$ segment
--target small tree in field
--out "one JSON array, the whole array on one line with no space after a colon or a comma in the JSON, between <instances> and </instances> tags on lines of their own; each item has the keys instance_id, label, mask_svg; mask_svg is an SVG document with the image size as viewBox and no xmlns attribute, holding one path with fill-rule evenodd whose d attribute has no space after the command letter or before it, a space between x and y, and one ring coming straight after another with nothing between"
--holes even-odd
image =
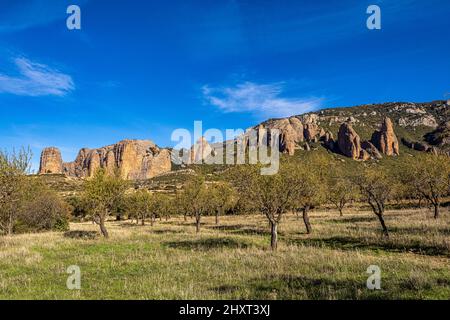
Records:
<instances>
[{"instance_id":1,"label":"small tree in field","mask_svg":"<svg viewBox=\"0 0 450 320\"><path fill-rule=\"evenodd\" d=\"M306 157L304 161L299 165L297 166L295 174L296 183L298 192L296 192L292 207L297 213L302 212L303 221L305 225L307 234L312 233L312 227L309 218L309 210L321 204L327 199L327 175L330 164L325 156L313 154Z\"/></svg>"},{"instance_id":2,"label":"small tree in field","mask_svg":"<svg viewBox=\"0 0 450 320\"><path fill-rule=\"evenodd\" d=\"M343 216L343 210L347 204L357 199L358 195L358 188L353 182L350 176L342 169L338 167L330 167L331 170L329 178L328 192L328 201L334 205L339 212L340 216Z\"/></svg>"},{"instance_id":3,"label":"small tree in field","mask_svg":"<svg viewBox=\"0 0 450 320\"><path fill-rule=\"evenodd\" d=\"M235 191L234 190L229 183L223 182L222 181L215 184L211 189L210 193L212 198L212 202L213 210L215 214L215 223L219 225L219 216L222 216L226 210L232 208L236 201Z\"/></svg>"},{"instance_id":4,"label":"small tree in field","mask_svg":"<svg viewBox=\"0 0 450 320\"><path fill-rule=\"evenodd\" d=\"M31 150L22 148L19 152L15 152L9 153L5 151L0 151L0 233L10 235L12 235L22 206L24 202L25 189L27 184L26 175L29 171L32 154L31 156Z\"/></svg>"},{"instance_id":5,"label":"small tree in field","mask_svg":"<svg viewBox=\"0 0 450 320\"><path fill-rule=\"evenodd\" d=\"M153 221L159 216L160 220L164 217L167 221L171 215L173 210L172 205L173 207L172 199L168 195L161 193L156 193L155 195L154 193L153 207L152 224L153 226Z\"/></svg>"},{"instance_id":6,"label":"small tree in field","mask_svg":"<svg viewBox=\"0 0 450 320\"><path fill-rule=\"evenodd\" d=\"M389 238L389 233L384 220L385 207L388 200L394 198L398 187L395 181L384 168L380 166L381 167L367 167L360 171L354 178L355 183L359 188L362 197L370 206L373 212L377 217L382 227L383 235Z\"/></svg>"},{"instance_id":7,"label":"small tree in field","mask_svg":"<svg viewBox=\"0 0 450 320\"><path fill-rule=\"evenodd\" d=\"M144 226L145 224L145 219L149 217L154 212L152 212L154 204L154 199L152 195L148 190L140 189L128 197L128 209L131 215L135 217L137 221L141 220L141 225Z\"/></svg>"},{"instance_id":8,"label":"small tree in field","mask_svg":"<svg viewBox=\"0 0 450 320\"><path fill-rule=\"evenodd\" d=\"M211 209L211 203L207 188L204 179L201 177L193 177L186 185L182 196L185 209L189 215L195 217L196 229L197 234L200 230L201 220L202 215L207 214Z\"/></svg>"},{"instance_id":9,"label":"small tree in field","mask_svg":"<svg viewBox=\"0 0 450 320\"><path fill-rule=\"evenodd\" d=\"M99 225L101 233L106 238L110 237L106 228L105 223L110 214L114 212L120 204L125 193L128 187L128 182L121 178L119 172L116 172L112 175L108 174L104 169L100 169L95 172L93 177L85 181L84 188L84 197L92 215L93 221Z\"/></svg>"},{"instance_id":10,"label":"small tree in field","mask_svg":"<svg viewBox=\"0 0 450 320\"><path fill-rule=\"evenodd\" d=\"M424 154L423 155L419 155L407 162L402 171L401 178L405 185L409 187L412 192L425 199L434 207L434 218L437 219L440 214L440 207L443 197L449 195L450 183L450 158L444 155Z\"/></svg>"},{"instance_id":11,"label":"small tree in field","mask_svg":"<svg viewBox=\"0 0 450 320\"><path fill-rule=\"evenodd\" d=\"M230 179L234 184L241 196L247 198L254 208L264 214L269 222L271 233L271 249L276 251L278 242L278 226L281 221L283 216L292 206L292 202L296 198L298 190L298 181L295 177L296 167L286 163L281 166L279 173L272 175L260 175L260 169L256 166L241 165L234 168L230 173Z\"/></svg>"}]
</instances>

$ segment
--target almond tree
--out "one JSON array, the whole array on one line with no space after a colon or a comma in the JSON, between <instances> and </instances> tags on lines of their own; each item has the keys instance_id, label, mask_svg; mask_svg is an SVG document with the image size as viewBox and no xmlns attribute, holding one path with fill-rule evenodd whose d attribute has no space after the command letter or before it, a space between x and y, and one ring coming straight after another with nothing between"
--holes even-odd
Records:
<instances>
[{"instance_id":1,"label":"almond tree","mask_svg":"<svg viewBox=\"0 0 450 320\"><path fill-rule=\"evenodd\" d=\"M235 192L229 183L220 181L212 186L210 193L212 198L213 210L215 214L215 223L219 225L219 216L223 215L225 211L233 207L236 200Z\"/></svg>"},{"instance_id":2,"label":"almond tree","mask_svg":"<svg viewBox=\"0 0 450 320\"><path fill-rule=\"evenodd\" d=\"M154 201L154 197L152 195L149 191L144 189L140 189L128 197L128 209L132 215L136 217L138 222L140 217L141 221L141 225L144 226L145 224L145 218L150 217L153 212Z\"/></svg>"},{"instance_id":3,"label":"almond tree","mask_svg":"<svg viewBox=\"0 0 450 320\"><path fill-rule=\"evenodd\" d=\"M353 182L350 177L342 168L338 167L330 167L330 174L328 182L328 201L332 203L336 208L339 212L340 216L343 216L343 210L347 204L357 199L358 194L357 186Z\"/></svg>"},{"instance_id":4,"label":"almond tree","mask_svg":"<svg viewBox=\"0 0 450 320\"><path fill-rule=\"evenodd\" d=\"M444 155L422 154L406 162L400 178L404 181L404 185L410 188L412 193L416 193L420 197L426 199L434 208L434 218L437 219L440 214L440 207L442 200L442 198L450 194L450 161L449 157Z\"/></svg>"},{"instance_id":5,"label":"almond tree","mask_svg":"<svg viewBox=\"0 0 450 320\"><path fill-rule=\"evenodd\" d=\"M186 212L191 216L195 217L196 230L197 234L200 231L201 217L211 211L211 203L207 188L203 177L197 176L189 181L186 185L184 189L182 197Z\"/></svg>"},{"instance_id":6,"label":"almond tree","mask_svg":"<svg viewBox=\"0 0 450 320\"><path fill-rule=\"evenodd\" d=\"M84 186L84 193L83 195L90 211L94 222L100 226L100 231L105 238L110 237L106 228L105 223L110 214L117 210L118 205L119 206L128 187L128 182L122 179L119 172L117 171L113 174L109 174L103 169L98 169L95 173L93 177L85 181Z\"/></svg>"},{"instance_id":7,"label":"almond tree","mask_svg":"<svg viewBox=\"0 0 450 320\"><path fill-rule=\"evenodd\" d=\"M372 166L370 167L366 167L359 172L354 178L354 182L358 185L362 198L369 204L373 212L377 217L382 227L383 234L385 237L389 237L389 233L384 220L384 214L387 201L393 199L398 188L397 183L391 176L386 169L380 166L376 167Z\"/></svg>"},{"instance_id":8,"label":"almond tree","mask_svg":"<svg viewBox=\"0 0 450 320\"><path fill-rule=\"evenodd\" d=\"M296 199L299 188L296 177L296 167L290 164L284 163L277 174L271 175L261 175L259 166L241 165L236 167L229 172L229 178L233 183L242 197L247 198L248 202L257 210L264 214L269 222L271 233L271 249L276 251L278 242L278 226L281 221L284 214L289 211L292 206L292 202Z\"/></svg>"},{"instance_id":9,"label":"almond tree","mask_svg":"<svg viewBox=\"0 0 450 320\"><path fill-rule=\"evenodd\" d=\"M312 154L305 157L301 163L299 163L295 169L295 175L297 190L292 206L293 210L297 212L297 213L302 212L303 221L305 225L307 234L312 233L312 227L309 218L309 210L321 204L326 201L327 193L328 171L331 165L325 156L317 154Z\"/></svg>"}]
</instances>

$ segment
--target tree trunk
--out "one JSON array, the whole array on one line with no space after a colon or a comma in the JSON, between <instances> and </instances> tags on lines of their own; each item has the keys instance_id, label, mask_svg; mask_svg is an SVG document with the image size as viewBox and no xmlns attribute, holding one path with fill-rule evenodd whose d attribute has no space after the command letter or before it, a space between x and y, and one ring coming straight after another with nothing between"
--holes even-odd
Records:
<instances>
[{"instance_id":1,"label":"tree trunk","mask_svg":"<svg viewBox=\"0 0 450 320\"><path fill-rule=\"evenodd\" d=\"M14 226L13 217L12 215L9 215L9 219L7 229L7 235L10 236L13 234L13 230Z\"/></svg>"},{"instance_id":2,"label":"tree trunk","mask_svg":"<svg viewBox=\"0 0 450 320\"><path fill-rule=\"evenodd\" d=\"M151 220L151 226L155 225L154 224L154 215L152 214L150 218Z\"/></svg>"},{"instance_id":3,"label":"tree trunk","mask_svg":"<svg viewBox=\"0 0 450 320\"><path fill-rule=\"evenodd\" d=\"M303 209L303 220L306 228L307 234L311 234L312 232L312 228L310 223L308 214L310 206L305 206Z\"/></svg>"},{"instance_id":4,"label":"tree trunk","mask_svg":"<svg viewBox=\"0 0 450 320\"><path fill-rule=\"evenodd\" d=\"M196 232L198 233L200 230L200 223L201 217L198 213L196 216Z\"/></svg>"},{"instance_id":5,"label":"tree trunk","mask_svg":"<svg viewBox=\"0 0 450 320\"><path fill-rule=\"evenodd\" d=\"M275 251L276 249L277 251L277 243L278 239L277 228L277 223L272 223L272 222L270 223L271 227L271 249Z\"/></svg>"},{"instance_id":6,"label":"tree trunk","mask_svg":"<svg viewBox=\"0 0 450 320\"><path fill-rule=\"evenodd\" d=\"M223 212L222 208L220 208L216 211L215 224L218 225L219 223L219 215L222 215L222 210Z\"/></svg>"},{"instance_id":7,"label":"tree trunk","mask_svg":"<svg viewBox=\"0 0 450 320\"><path fill-rule=\"evenodd\" d=\"M105 220L104 218L100 218L100 224L99 222L101 232L102 234L105 238L109 238L109 235L107 230L105 226Z\"/></svg>"},{"instance_id":8,"label":"tree trunk","mask_svg":"<svg viewBox=\"0 0 450 320\"><path fill-rule=\"evenodd\" d=\"M145 226L145 219L143 216L141 219L141 225L144 226Z\"/></svg>"},{"instance_id":9,"label":"tree trunk","mask_svg":"<svg viewBox=\"0 0 450 320\"><path fill-rule=\"evenodd\" d=\"M378 214L376 214L381 224L383 232L383 234L385 237L389 237L388 229L387 228L385 224L384 218L382 213Z\"/></svg>"},{"instance_id":10,"label":"tree trunk","mask_svg":"<svg viewBox=\"0 0 450 320\"><path fill-rule=\"evenodd\" d=\"M440 206L438 202L437 202L433 204L434 206L434 219L438 219L440 214Z\"/></svg>"},{"instance_id":11,"label":"tree trunk","mask_svg":"<svg viewBox=\"0 0 450 320\"><path fill-rule=\"evenodd\" d=\"M121 215L117 215L116 217L116 221L121 221Z\"/></svg>"},{"instance_id":12,"label":"tree trunk","mask_svg":"<svg viewBox=\"0 0 450 320\"><path fill-rule=\"evenodd\" d=\"M339 211L340 217L343 217L343 210L340 206L339 208Z\"/></svg>"},{"instance_id":13,"label":"tree trunk","mask_svg":"<svg viewBox=\"0 0 450 320\"><path fill-rule=\"evenodd\" d=\"M187 216L185 212L184 216L184 220L186 223L187 219Z\"/></svg>"}]
</instances>

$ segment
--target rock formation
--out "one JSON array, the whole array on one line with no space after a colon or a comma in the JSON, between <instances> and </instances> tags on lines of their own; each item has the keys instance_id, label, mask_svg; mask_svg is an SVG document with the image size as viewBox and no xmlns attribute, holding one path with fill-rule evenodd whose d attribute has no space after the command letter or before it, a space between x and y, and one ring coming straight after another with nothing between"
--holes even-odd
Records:
<instances>
[{"instance_id":1,"label":"rock formation","mask_svg":"<svg viewBox=\"0 0 450 320\"><path fill-rule=\"evenodd\" d=\"M399 155L399 145L398 140L395 134L392 121L389 117L385 117L380 129L374 132L372 136L371 141L377 148L380 152L389 156L395 155Z\"/></svg>"},{"instance_id":2,"label":"rock formation","mask_svg":"<svg viewBox=\"0 0 450 320\"><path fill-rule=\"evenodd\" d=\"M351 123L345 122L339 127L338 138L338 147L342 154L353 159L360 159L361 153L361 148L360 137L352 127Z\"/></svg>"},{"instance_id":3,"label":"rock formation","mask_svg":"<svg viewBox=\"0 0 450 320\"><path fill-rule=\"evenodd\" d=\"M48 147L43 150L41 154L40 161L40 165L39 174L61 174L63 171L62 159L61 154L59 149L54 147Z\"/></svg>"},{"instance_id":4,"label":"rock formation","mask_svg":"<svg viewBox=\"0 0 450 320\"><path fill-rule=\"evenodd\" d=\"M450 145L450 121L448 121L441 123L435 130L425 135L426 140L431 144L440 147L449 147Z\"/></svg>"},{"instance_id":5,"label":"rock formation","mask_svg":"<svg viewBox=\"0 0 450 320\"><path fill-rule=\"evenodd\" d=\"M378 149L370 142L368 141L363 141L361 144L361 148L365 150L371 158L378 159L382 159L382 156Z\"/></svg>"},{"instance_id":6,"label":"rock formation","mask_svg":"<svg viewBox=\"0 0 450 320\"><path fill-rule=\"evenodd\" d=\"M63 163L59 157L59 161L61 168L60 172L70 177L84 178L92 176L98 168L104 168L107 172L113 173L117 168L124 179L146 179L151 178L157 175L171 171L171 162L170 151L166 149L159 149L153 142L146 140L123 140L116 144L111 145L96 149L92 149L84 148L80 150L74 162ZM50 173L45 169L49 166L43 166L41 161L41 167L40 174ZM45 148L40 159L45 158L48 152Z\"/></svg>"},{"instance_id":7,"label":"rock formation","mask_svg":"<svg viewBox=\"0 0 450 320\"><path fill-rule=\"evenodd\" d=\"M334 137L331 131L327 130L323 136L322 139L324 146L331 151L335 152L337 148L336 143L336 142L334 139Z\"/></svg>"},{"instance_id":8,"label":"rock formation","mask_svg":"<svg viewBox=\"0 0 450 320\"><path fill-rule=\"evenodd\" d=\"M202 137L198 139L198 141L191 147L190 154L190 163L199 164L203 163L206 160L210 157L215 155L213 148L210 145L204 137Z\"/></svg>"},{"instance_id":9,"label":"rock formation","mask_svg":"<svg viewBox=\"0 0 450 320\"><path fill-rule=\"evenodd\" d=\"M316 114L308 114L300 116L296 116L280 119L272 119L262 123L252 129L257 130L259 145L264 144L266 145L270 143L269 139L270 135L267 130L279 129L279 140L280 152L286 153L293 156L295 149L301 149L302 143L305 142L318 142L320 138L325 136L326 132L323 128L321 128L317 122L319 118Z\"/></svg>"}]
</instances>

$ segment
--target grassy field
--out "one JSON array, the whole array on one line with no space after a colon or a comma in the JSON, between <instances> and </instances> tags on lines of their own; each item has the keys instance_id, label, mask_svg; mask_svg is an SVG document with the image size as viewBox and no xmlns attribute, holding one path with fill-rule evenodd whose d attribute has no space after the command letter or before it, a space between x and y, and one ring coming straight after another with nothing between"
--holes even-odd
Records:
<instances>
[{"instance_id":1,"label":"grassy field","mask_svg":"<svg viewBox=\"0 0 450 320\"><path fill-rule=\"evenodd\" d=\"M201 233L196 235L193 221L184 222L182 218L173 218L168 221L159 221L153 226L138 226L128 221L108 223L111 239L77 239L61 233L27 234L0 238L0 299L398 299L450 299L450 215L444 210L441 220L435 221L428 210L403 210L386 212L386 222L392 233L389 240L381 239L379 223L371 212L349 212L342 218L335 212L313 212L310 217L315 232L311 235L304 234L304 225L293 215L287 215L280 226L279 250L274 253L269 250L268 222L260 215L222 217L218 227L212 217L204 218ZM81 290L73 291L66 289L66 268L71 265L78 265L82 271ZM382 273L381 290L368 290L366 286L368 265L379 265ZM70 230L97 231L97 227L89 223L73 223Z\"/></svg>"}]
</instances>

